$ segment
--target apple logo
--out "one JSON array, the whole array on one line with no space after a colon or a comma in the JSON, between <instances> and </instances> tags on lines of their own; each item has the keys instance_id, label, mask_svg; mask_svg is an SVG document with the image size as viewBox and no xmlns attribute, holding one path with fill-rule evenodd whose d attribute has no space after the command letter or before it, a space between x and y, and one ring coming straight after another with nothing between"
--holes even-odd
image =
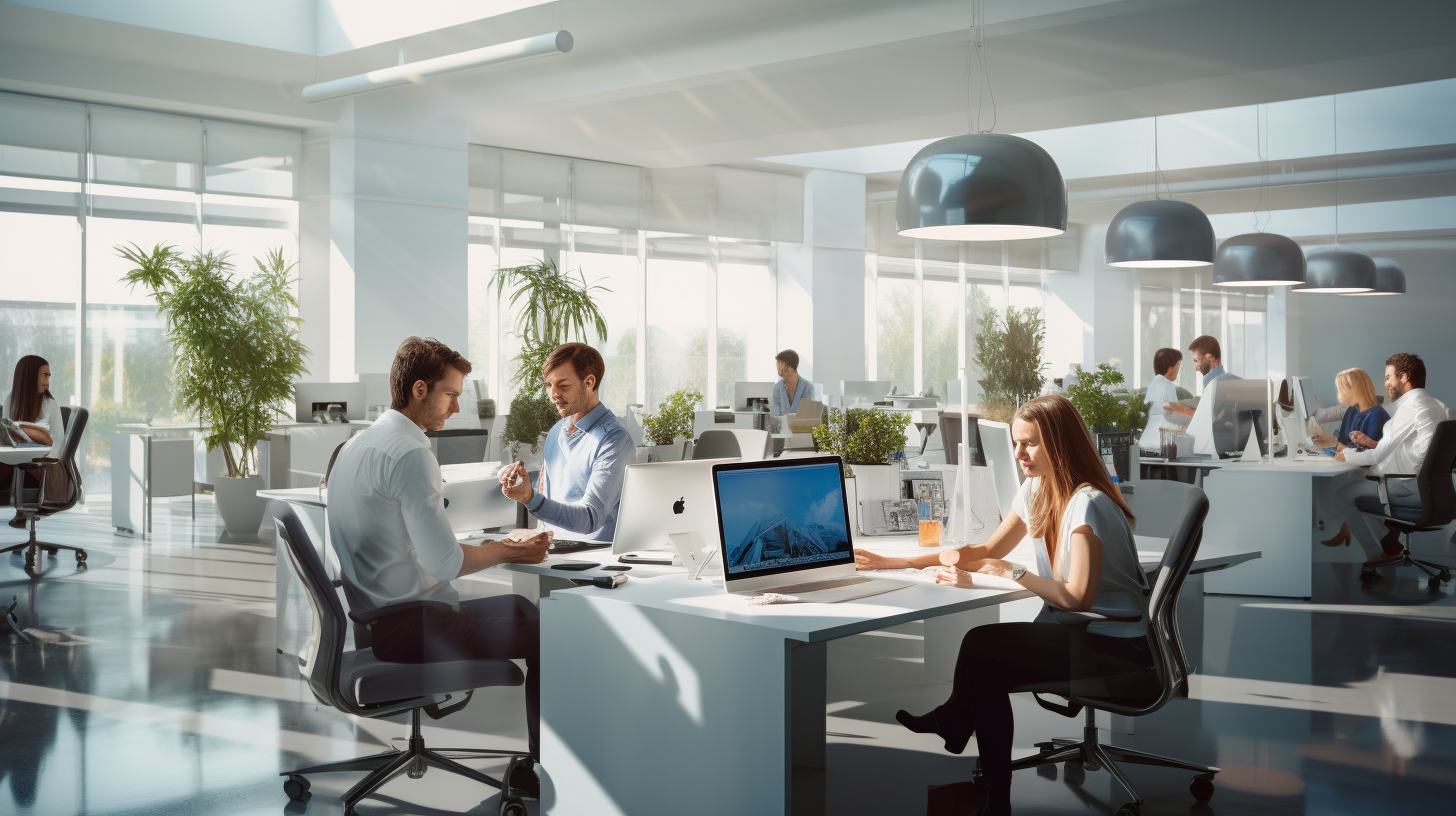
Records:
<instances>
[{"instance_id":1,"label":"apple logo","mask_svg":"<svg viewBox=\"0 0 1456 816\"><path fill-rule=\"evenodd\" d=\"M685 510L685 497L680 497L673 505L673 513L680 516Z\"/></svg>"}]
</instances>

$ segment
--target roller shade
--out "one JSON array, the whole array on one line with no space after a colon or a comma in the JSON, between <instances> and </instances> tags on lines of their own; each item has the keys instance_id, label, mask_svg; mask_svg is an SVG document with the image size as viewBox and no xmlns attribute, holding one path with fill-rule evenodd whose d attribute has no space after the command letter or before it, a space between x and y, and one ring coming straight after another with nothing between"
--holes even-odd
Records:
<instances>
[{"instance_id":1,"label":"roller shade","mask_svg":"<svg viewBox=\"0 0 1456 816\"><path fill-rule=\"evenodd\" d=\"M21 176L74 180L83 179L86 130L86 111L84 106L0 93L0 173Z\"/></svg>"},{"instance_id":2,"label":"roller shade","mask_svg":"<svg viewBox=\"0 0 1456 816\"><path fill-rule=\"evenodd\" d=\"M198 187L202 158L203 122L197 120L97 107L91 110L91 148L94 159L94 180L99 182L194 190Z\"/></svg>"},{"instance_id":3,"label":"roller shade","mask_svg":"<svg viewBox=\"0 0 1456 816\"><path fill-rule=\"evenodd\" d=\"M298 188L297 174L301 165L302 140L299 132L221 123L207 123L206 128L206 150L205 189L209 192L288 198L294 197Z\"/></svg>"}]
</instances>

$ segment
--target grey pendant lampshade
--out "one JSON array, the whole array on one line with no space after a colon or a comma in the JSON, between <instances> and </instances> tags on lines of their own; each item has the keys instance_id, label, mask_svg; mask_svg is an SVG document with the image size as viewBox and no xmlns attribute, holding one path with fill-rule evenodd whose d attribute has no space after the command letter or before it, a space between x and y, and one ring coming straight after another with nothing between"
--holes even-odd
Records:
<instances>
[{"instance_id":1,"label":"grey pendant lampshade","mask_svg":"<svg viewBox=\"0 0 1456 816\"><path fill-rule=\"evenodd\" d=\"M1159 268L1206 266L1214 263L1215 243L1214 231L1206 215L1194 205L1181 201L1156 199L1132 203L1120 210L1109 225L1105 242L1106 264L1118 267Z\"/></svg>"},{"instance_id":2,"label":"grey pendant lampshade","mask_svg":"<svg viewBox=\"0 0 1456 816\"><path fill-rule=\"evenodd\" d=\"M1306 283L1292 290L1304 293L1349 294L1372 291L1376 288L1377 277L1374 259L1364 250L1349 245L1327 245L1313 248L1306 256L1307 268Z\"/></svg>"},{"instance_id":3,"label":"grey pendant lampshade","mask_svg":"<svg viewBox=\"0 0 1456 816\"><path fill-rule=\"evenodd\" d=\"M1406 294L1406 282L1405 275L1401 267L1392 259L1381 257L1375 257L1376 275L1376 287L1373 291L1350 293L1346 295L1351 297L1401 295Z\"/></svg>"},{"instance_id":4,"label":"grey pendant lampshade","mask_svg":"<svg viewBox=\"0 0 1456 816\"><path fill-rule=\"evenodd\" d=\"M1014 136L995 134L971 134L939 140L920 150L905 168L897 194L896 223L898 234L913 238L984 241L1044 238L1065 232L1067 219L1066 184L1051 155L1033 142Z\"/></svg>"},{"instance_id":5,"label":"grey pendant lampshade","mask_svg":"<svg viewBox=\"0 0 1456 816\"><path fill-rule=\"evenodd\" d=\"M1215 258L1213 283L1217 286L1239 287L1298 286L1306 281L1306 257L1297 243L1285 236L1269 233L1250 233L1231 237L1219 246Z\"/></svg>"}]
</instances>

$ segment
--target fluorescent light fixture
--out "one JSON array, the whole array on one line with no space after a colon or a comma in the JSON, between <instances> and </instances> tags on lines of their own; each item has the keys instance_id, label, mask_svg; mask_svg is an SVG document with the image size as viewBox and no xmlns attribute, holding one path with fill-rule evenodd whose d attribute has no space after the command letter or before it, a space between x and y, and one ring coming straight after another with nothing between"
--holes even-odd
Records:
<instances>
[{"instance_id":1,"label":"fluorescent light fixture","mask_svg":"<svg viewBox=\"0 0 1456 816\"><path fill-rule=\"evenodd\" d=\"M302 90L302 100L311 103L411 83L417 83L429 77L507 63L552 54L569 52L574 44L572 36L566 29L555 32L412 63L405 64L306 86Z\"/></svg>"}]
</instances>

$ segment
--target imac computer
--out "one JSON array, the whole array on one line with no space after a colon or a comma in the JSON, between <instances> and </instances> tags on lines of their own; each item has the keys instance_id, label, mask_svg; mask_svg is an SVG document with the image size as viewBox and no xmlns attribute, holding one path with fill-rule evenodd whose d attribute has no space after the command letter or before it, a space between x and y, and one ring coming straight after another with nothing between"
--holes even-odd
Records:
<instances>
[{"instance_id":1,"label":"imac computer","mask_svg":"<svg viewBox=\"0 0 1456 816\"><path fill-rule=\"evenodd\" d=\"M1271 383L1265 379L1234 379L1222 377L1215 381L1215 393L1212 397L1209 419L1211 425L1212 453L1223 459L1236 458L1242 455L1248 444L1251 433L1255 435L1261 456L1269 456L1269 418L1271 414ZM1204 401L1210 401L1209 395L1205 395Z\"/></svg>"},{"instance_id":2,"label":"imac computer","mask_svg":"<svg viewBox=\"0 0 1456 816\"><path fill-rule=\"evenodd\" d=\"M885 398L893 384L889 381L855 381L841 380L841 388L845 407L854 407L871 404Z\"/></svg>"},{"instance_id":3,"label":"imac computer","mask_svg":"<svg viewBox=\"0 0 1456 816\"><path fill-rule=\"evenodd\" d=\"M677 533L698 532L707 546L716 544L717 522L711 476L713 465L738 460L734 459L706 459L689 461L630 464L626 469L612 551L618 555L632 552L674 549L669 536Z\"/></svg>"},{"instance_id":4,"label":"imac computer","mask_svg":"<svg viewBox=\"0 0 1456 816\"><path fill-rule=\"evenodd\" d=\"M1003 519L1010 514L1015 497L1020 487L1022 474L1020 466L1015 459L1013 443L1009 424L982 419L977 419L977 425L985 463L990 468L999 508Z\"/></svg>"},{"instance_id":5,"label":"imac computer","mask_svg":"<svg viewBox=\"0 0 1456 816\"><path fill-rule=\"evenodd\" d=\"M752 411L757 410L758 401L762 400L762 405L766 407L770 405L774 382L757 382L739 381L734 383L734 396L733 409L737 411Z\"/></svg>"}]
</instances>

